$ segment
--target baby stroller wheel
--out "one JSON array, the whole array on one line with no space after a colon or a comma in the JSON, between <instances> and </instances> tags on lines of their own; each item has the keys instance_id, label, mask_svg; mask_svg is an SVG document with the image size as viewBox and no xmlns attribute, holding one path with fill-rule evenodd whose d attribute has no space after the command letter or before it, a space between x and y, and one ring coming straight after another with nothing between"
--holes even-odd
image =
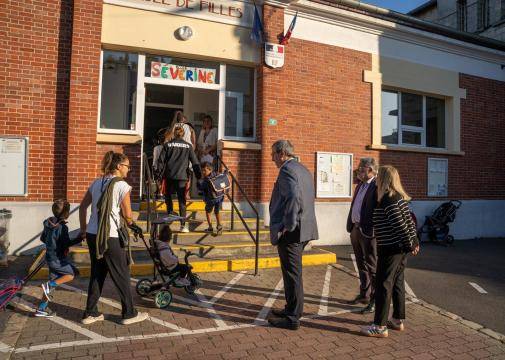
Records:
<instances>
[{"instance_id":1,"label":"baby stroller wheel","mask_svg":"<svg viewBox=\"0 0 505 360\"><path fill-rule=\"evenodd\" d=\"M161 290L156 294L154 299L155 303L156 306L161 309L165 308L169 306L172 300L172 294L170 291L166 290Z\"/></svg>"},{"instance_id":2,"label":"baby stroller wheel","mask_svg":"<svg viewBox=\"0 0 505 360\"><path fill-rule=\"evenodd\" d=\"M191 284L192 285L185 286L185 290L188 294L193 295L198 288L201 287L202 283L202 281L198 275L196 274L190 274L189 277Z\"/></svg>"},{"instance_id":3,"label":"baby stroller wheel","mask_svg":"<svg viewBox=\"0 0 505 360\"><path fill-rule=\"evenodd\" d=\"M448 235L446 238L446 242L448 245L452 245L454 242L454 237L452 235Z\"/></svg>"},{"instance_id":4,"label":"baby stroller wheel","mask_svg":"<svg viewBox=\"0 0 505 360\"><path fill-rule=\"evenodd\" d=\"M152 281L149 279L142 279L136 283L136 292L141 296L147 296L151 291Z\"/></svg>"}]
</instances>

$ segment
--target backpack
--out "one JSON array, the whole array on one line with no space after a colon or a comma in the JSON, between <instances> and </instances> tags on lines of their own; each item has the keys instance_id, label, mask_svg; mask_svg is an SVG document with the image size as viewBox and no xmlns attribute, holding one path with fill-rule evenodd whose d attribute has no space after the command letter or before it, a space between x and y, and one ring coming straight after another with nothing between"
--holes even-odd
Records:
<instances>
[{"instance_id":1,"label":"backpack","mask_svg":"<svg viewBox=\"0 0 505 360\"><path fill-rule=\"evenodd\" d=\"M226 172L224 173L216 174L215 176L207 178L210 185L211 192L211 196L215 199L222 198L227 193L231 186L230 180Z\"/></svg>"}]
</instances>

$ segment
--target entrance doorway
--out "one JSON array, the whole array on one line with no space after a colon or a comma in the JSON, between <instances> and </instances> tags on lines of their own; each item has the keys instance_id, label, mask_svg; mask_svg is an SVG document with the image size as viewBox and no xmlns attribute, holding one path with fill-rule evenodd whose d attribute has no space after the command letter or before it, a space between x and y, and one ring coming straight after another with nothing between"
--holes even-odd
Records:
<instances>
[{"instance_id":1,"label":"entrance doorway","mask_svg":"<svg viewBox=\"0 0 505 360\"><path fill-rule=\"evenodd\" d=\"M195 130L195 136L197 141L203 124L203 119L205 115L210 115L213 120L213 127L218 127L219 102L219 90L215 90L198 88L155 84L146 84L144 119L143 150L147 155L149 162L149 166L152 166L153 150L155 146L163 142L163 130L171 126L176 111L182 111ZM192 197L197 195L196 185L196 181L192 181L192 188L191 193ZM198 158L198 147L195 151Z\"/></svg>"}]
</instances>

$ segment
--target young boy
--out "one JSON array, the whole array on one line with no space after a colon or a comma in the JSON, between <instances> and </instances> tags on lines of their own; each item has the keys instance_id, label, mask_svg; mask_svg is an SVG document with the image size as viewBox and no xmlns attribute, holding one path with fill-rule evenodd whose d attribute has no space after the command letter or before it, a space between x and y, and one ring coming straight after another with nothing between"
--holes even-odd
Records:
<instances>
[{"instance_id":1,"label":"young boy","mask_svg":"<svg viewBox=\"0 0 505 360\"><path fill-rule=\"evenodd\" d=\"M206 217L209 226L204 232L213 234L214 231L211 220L211 213L214 209L217 225L216 229L217 231L216 235L222 234L222 227L220 219L220 210L222 206L224 198L224 194L217 196L213 190L212 186L209 179L217 174L213 170L212 165L208 162L202 162L201 168L203 179L198 183L198 187L203 193L205 204Z\"/></svg>"},{"instance_id":2,"label":"young boy","mask_svg":"<svg viewBox=\"0 0 505 360\"><path fill-rule=\"evenodd\" d=\"M189 270L187 264L180 264L178 258L174 253L169 244L172 238L172 232L168 224L162 227L159 235L159 239L155 240L155 245L159 253L160 259L163 264L168 270L173 271L179 271L180 277L174 281L177 286L187 286L191 285L190 281L186 277Z\"/></svg>"},{"instance_id":3,"label":"young boy","mask_svg":"<svg viewBox=\"0 0 505 360\"><path fill-rule=\"evenodd\" d=\"M70 209L70 205L65 199L57 199L52 206L52 212L54 216L47 219L43 222L44 228L40 239L46 245L46 253L45 258L49 271L51 280L41 285L43 290L45 299L41 301L34 316L43 317L51 317L55 314L48 308L48 304L52 299L51 294L57 286L73 280L78 271L67 256L69 247L77 244L81 242L81 238L70 240L66 220L69 216Z\"/></svg>"}]
</instances>

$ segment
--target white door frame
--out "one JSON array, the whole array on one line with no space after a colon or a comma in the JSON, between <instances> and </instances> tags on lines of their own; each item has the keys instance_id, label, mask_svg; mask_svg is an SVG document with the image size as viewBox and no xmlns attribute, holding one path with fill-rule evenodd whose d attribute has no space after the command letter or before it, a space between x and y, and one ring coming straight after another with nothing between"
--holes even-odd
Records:
<instances>
[{"instance_id":1,"label":"white door frame","mask_svg":"<svg viewBox=\"0 0 505 360\"><path fill-rule=\"evenodd\" d=\"M141 170L143 165L144 121L145 107L150 105L145 103L145 88L146 84L153 84L204 89L219 91L219 106L218 111L219 115L218 124L218 140L222 139L224 135L225 107L226 95L226 64L220 63L220 73L219 84L212 84L189 82L179 80L145 77L146 54L140 52L138 55L137 93L136 106L136 123L138 127L137 131L141 138ZM140 170L140 197L142 197L143 172ZM163 107L173 107L167 104Z\"/></svg>"}]
</instances>

